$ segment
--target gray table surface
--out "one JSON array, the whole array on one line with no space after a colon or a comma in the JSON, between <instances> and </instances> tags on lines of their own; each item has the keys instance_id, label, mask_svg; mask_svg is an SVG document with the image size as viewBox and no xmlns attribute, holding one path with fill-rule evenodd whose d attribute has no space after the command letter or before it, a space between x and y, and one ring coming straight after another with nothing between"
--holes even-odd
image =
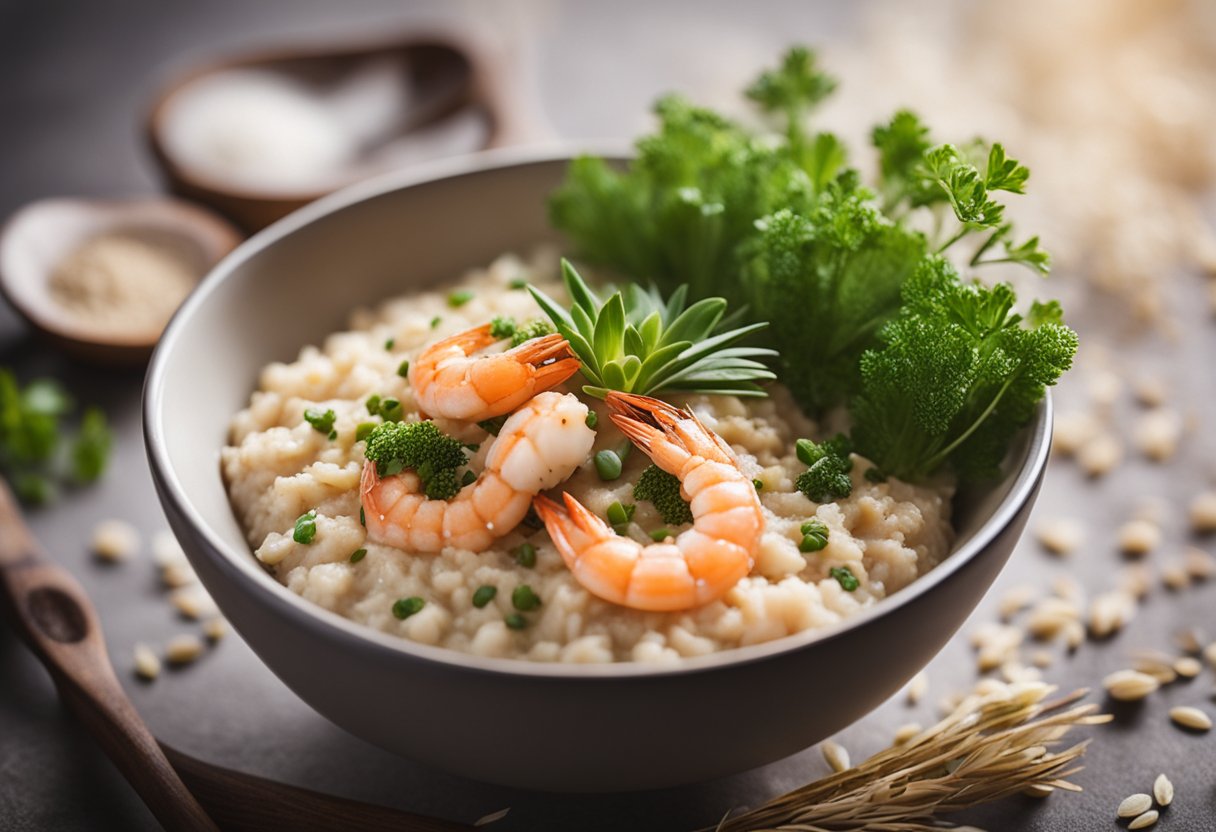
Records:
<instances>
[{"instance_id":1,"label":"gray table surface","mask_svg":"<svg viewBox=\"0 0 1216 832\"><path fill-rule=\"evenodd\" d=\"M225 0L187 6L144 0L78 3L2 1L0 21L0 215L47 194L143 194L159 187L138 133L143 109L164 72L215 51L260 42L453 18L497 32L521 84L535 91L537 108L557 134L574 138L628 136L645 128L648 101L666 89L730 89L753 71L720 58L772 54L790 40L821 42L851 34L855 17L844 3L681 4L656 8L631 0L608 4L476 4ZM122 566L100 566L86 551L89 531L102 518L126 518L148 535L165 527L148 475L140 433L140 372L102 371L70 363L33 340L9 310L0 307L0 361L26 377L46 373L62 377L81 400L102 403L117 429L112 468L102 483L28 515L37 537L84 583L100 612L107 640L129 694L157 736L206 760L317 789L465 821L509 805L511 812L495 829L683 829L714 822L732 807L752 805L828 771L816 748L735 778L660 792L609 796L570 796L523 793L466 781L398 759L350 736L313 713L263 667L237 636L230 636L195 665L143 685L128 672L133 643L197 629L171 613L147 555ZM1210 417L1203 414L1184 444L1185 463L1159 467L1134 458L1108 480L1088 482L1071 466L1053 461L1037 515L1083 517L1092 533L1084 551L1066 561L1048 556L1026 539L975 617L931 664L931 693L915 708L896 698L839 736L856 760L886 745L896 726L908 721L933 722L942 693L969 687L976 678L966 632L990 617L1000 590L1023 582L1044 586L1056 574L1070 573L1093 592L1109 586L1117 565L1113 530L1142 497L1166 498L1164 551L1176 550L1189 542L1179 503L1213 476L1216 447ZM127 785L61 707L43 670L7 630L0 630L0 828L19 830L151 829L157 825ZM1212 675L1166 689L1138 708L1119 708L1115 725L1083 732L1095 738L1077 781L1086 792L1038 801L1020 797L968 814L968 821L991 830L1115 830L1114 807L1129 792L1147 790L1158 771L1168 771L1179 793L1159 829L1216 830L1216 738L1184 734L1167 723L1166 710L1178 703L1211 705ZM1117 306L1079 293L1069 312L1083 336L1129 343L1123 360L1137 372L1160 374L1178 390L1180 405L1199 415L1216 400L1216 327L1201 307L1197 277L1173 283L1169 302L1182 337L1175 342L1126 326ZM1130 630L1047 670L1046 678L1067 689L1097 684L1133 647L1164 645L1179 626L1199 625L1216 635L1216 582L1177 593L1154 589ZM1085 395L1080 376L1059 391L1065 408ZM1135 405L1122 401L1120 419L1130 420ZM688 21L695 35L679 35L679 21Z\"/></svg>"}]
</instances>

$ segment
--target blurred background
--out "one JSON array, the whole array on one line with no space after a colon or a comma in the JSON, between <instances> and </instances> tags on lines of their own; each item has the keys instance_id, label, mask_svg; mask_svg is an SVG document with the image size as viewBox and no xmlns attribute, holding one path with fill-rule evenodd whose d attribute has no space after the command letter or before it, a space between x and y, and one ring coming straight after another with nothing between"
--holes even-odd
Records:
<instances>
[{"instance_id":1,"label":"blurred background","mask_svg":"<svg viewBox=\"0 0 1216 832\"><path fill-rule=\"evenodd\" d=\"M1041 671L1065 689L1094 686L1135 647L1169 647L1189 628L1216 635L1216 594L1197 563L1214 548L1189 506L1216 483L1216 372L1216 5L1208 0L1021 0L1017 2L588 2L320 2L316 0L218 0L188 4L133 0L0 0L0 218L47 197L105 199L177 193L218 214L234 241L310 198L368 175L494 144L627 142L650 128L652 100L669 90L748 119L739 91L793 42L812 45L841 87L814 119L849 139L866 170L869 128L900 106L918 110L942 140L998 139L1033 171L1026 197L1014 200L1013 218L1055 255L1051 279L1002 274L1030 294L1060 298L1083 341L1077 368L1059 389L1056 457L1029 535L983 608L928 670L932 694L915 708L898 697L843 735L856 758L883 746L899 723L932 720L938 700L975 682L968 631L994 617L1000 595L1020 586L1091 599L1131 579L1149 582L1136 619L1123 632ZM713 822L732 805L753 804L827 771L815 751L727 781L652 795L582 800L513 794L423 770L347 737L298 703L233 636L196 666L147 686L125 678L132 698L157 734L206 759L296 783L435 814L470 819L508 804L515 808L502 828L684 828ZM100 568L89 552L89 533L100 520L119 517L149 537L165 528L147 473L139 431L140 363L103 371L69 356L61 341L38 340L10 305L0 305L0 361L21 379L54 376L80 400L101 405L114 431L114 459L100 482L29 514L39 539L81 578L100 609L112 652L121 666L135 641L188 628L168 611L154 577ZM0 641L0 826L19 829L151 828L151 818L109 765L59 710L41 669L5 631ZM1080 781L1086 794L1015 799L971 819L987 829L1113 829L1113 806L1169 766L1181 797L1161 828L1206 830L1216 827L1216 758L1211 742L1172 732L1163 715L1173 698L1211 702L1211 674L1097 735ZM1141 518L1161 532L1151 557L1133 562L1119 552L1120 528ZM1080 537L1067 556L1047 550L1062 521Z\"/></svg>"}]
</instances>

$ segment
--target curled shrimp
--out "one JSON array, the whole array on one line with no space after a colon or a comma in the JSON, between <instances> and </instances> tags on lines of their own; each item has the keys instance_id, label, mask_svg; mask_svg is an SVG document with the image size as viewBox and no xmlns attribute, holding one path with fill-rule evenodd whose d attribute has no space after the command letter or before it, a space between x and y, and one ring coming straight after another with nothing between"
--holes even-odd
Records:
<instances>
[{"instance_id":1,"label":"curled shrimp","mask_svg":"<svg viewBox=\"0 0 1216 832\"><path fill-rule=\"evenodd\" d=\"M669 611L693 608L721 597L750 571L765 522L753 482L743 474L729 446L690 412L646 396L609 392L606 400L613 422L662 469L680 478L682 495L690 501L694 525L672 541L644 545L628 537L616 535L610 526L568 493L564 493L564 507L541 495L533 503L557 548L578 582L594 595L614 603L641 610Z\"/></svg>"},{"instance_id":2,"label":"curled shrimp","mask_svg":"<svg viewBox=\"0 0 1216 832\"><path fill-rule=\"evenodd\" d=\"M552 334L528 341L504 352L473 355L500 340L491 334L490 323L445 338L426 348L411 364L408 376L420 408L425 413L455 420L480 421L511 412L539 393L561 384L579 369L580 364L562 335Z\"/></svg>"},{"instance_id":3,"label":"curled shrimp","mask_svg":"<svg viewBox=\"0 0 1216 832\"><path fill-rule=\"evenodd\" d=\"M421 491L421 480L412 470L380 478L376 464L370 460L364 464L360 491L368 539L415 553L434 553L450 546L479 552L489 548L496 539L512 531L524 518L534 495L567 479L588 456L596 435L586 424L588 408L573 395L543 391L509 417L488 451L485 467L474 483L461 489L451 500L428 499Z\"/></svg>"}]
</instances>

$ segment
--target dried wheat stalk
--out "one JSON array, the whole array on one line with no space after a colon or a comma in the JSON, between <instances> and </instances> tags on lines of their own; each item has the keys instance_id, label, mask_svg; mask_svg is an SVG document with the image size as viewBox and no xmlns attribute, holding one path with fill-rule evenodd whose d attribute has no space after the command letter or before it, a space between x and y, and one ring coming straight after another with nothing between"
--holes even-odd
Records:
<instances>
[{"instance_id":1,"label":"dried wheat stalk","mask_svg":"<svg viewBox=\"0 0 1216 832\"><path fill-rule=\"evenodd\" d=\"M1076 764L1088 742L1081 742L1059 752L1051 751L1073 727L1108 722L1109 716L1096 714L1097 705L1075 705L1088 691L1081 690L1056 701L1044 701L1056 688L1037 681L993 686L967 697L947 718L904 743L881 752L857 766L798 788L757 808L725 819L716 827L717 832L829 832L921 832L953 828L939 816L1019 793L1030 787L1080 791L1065 779L1081 768Z\"/></svg>"}]
</instances>

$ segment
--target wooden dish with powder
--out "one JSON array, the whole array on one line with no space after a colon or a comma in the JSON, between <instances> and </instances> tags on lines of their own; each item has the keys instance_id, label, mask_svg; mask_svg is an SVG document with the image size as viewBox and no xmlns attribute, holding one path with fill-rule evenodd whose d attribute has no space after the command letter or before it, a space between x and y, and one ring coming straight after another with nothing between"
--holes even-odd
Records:
<instances>
[{"instance_id":1,"label":"wooden dish with powder","mask_svg":"<svg viewBox=\"0 0 1216 832\"><path fill-rule=\"evenodd\" d=\"M0 288L12 306L34 327L67 352L91 362L109 364L137 364L146 360L170 317L204 274L242 239L237 230L206 210L175 198L147 198L107 201L60 198L35 202L15 213L0 236Z\"/></svg>"}]
</instances>

